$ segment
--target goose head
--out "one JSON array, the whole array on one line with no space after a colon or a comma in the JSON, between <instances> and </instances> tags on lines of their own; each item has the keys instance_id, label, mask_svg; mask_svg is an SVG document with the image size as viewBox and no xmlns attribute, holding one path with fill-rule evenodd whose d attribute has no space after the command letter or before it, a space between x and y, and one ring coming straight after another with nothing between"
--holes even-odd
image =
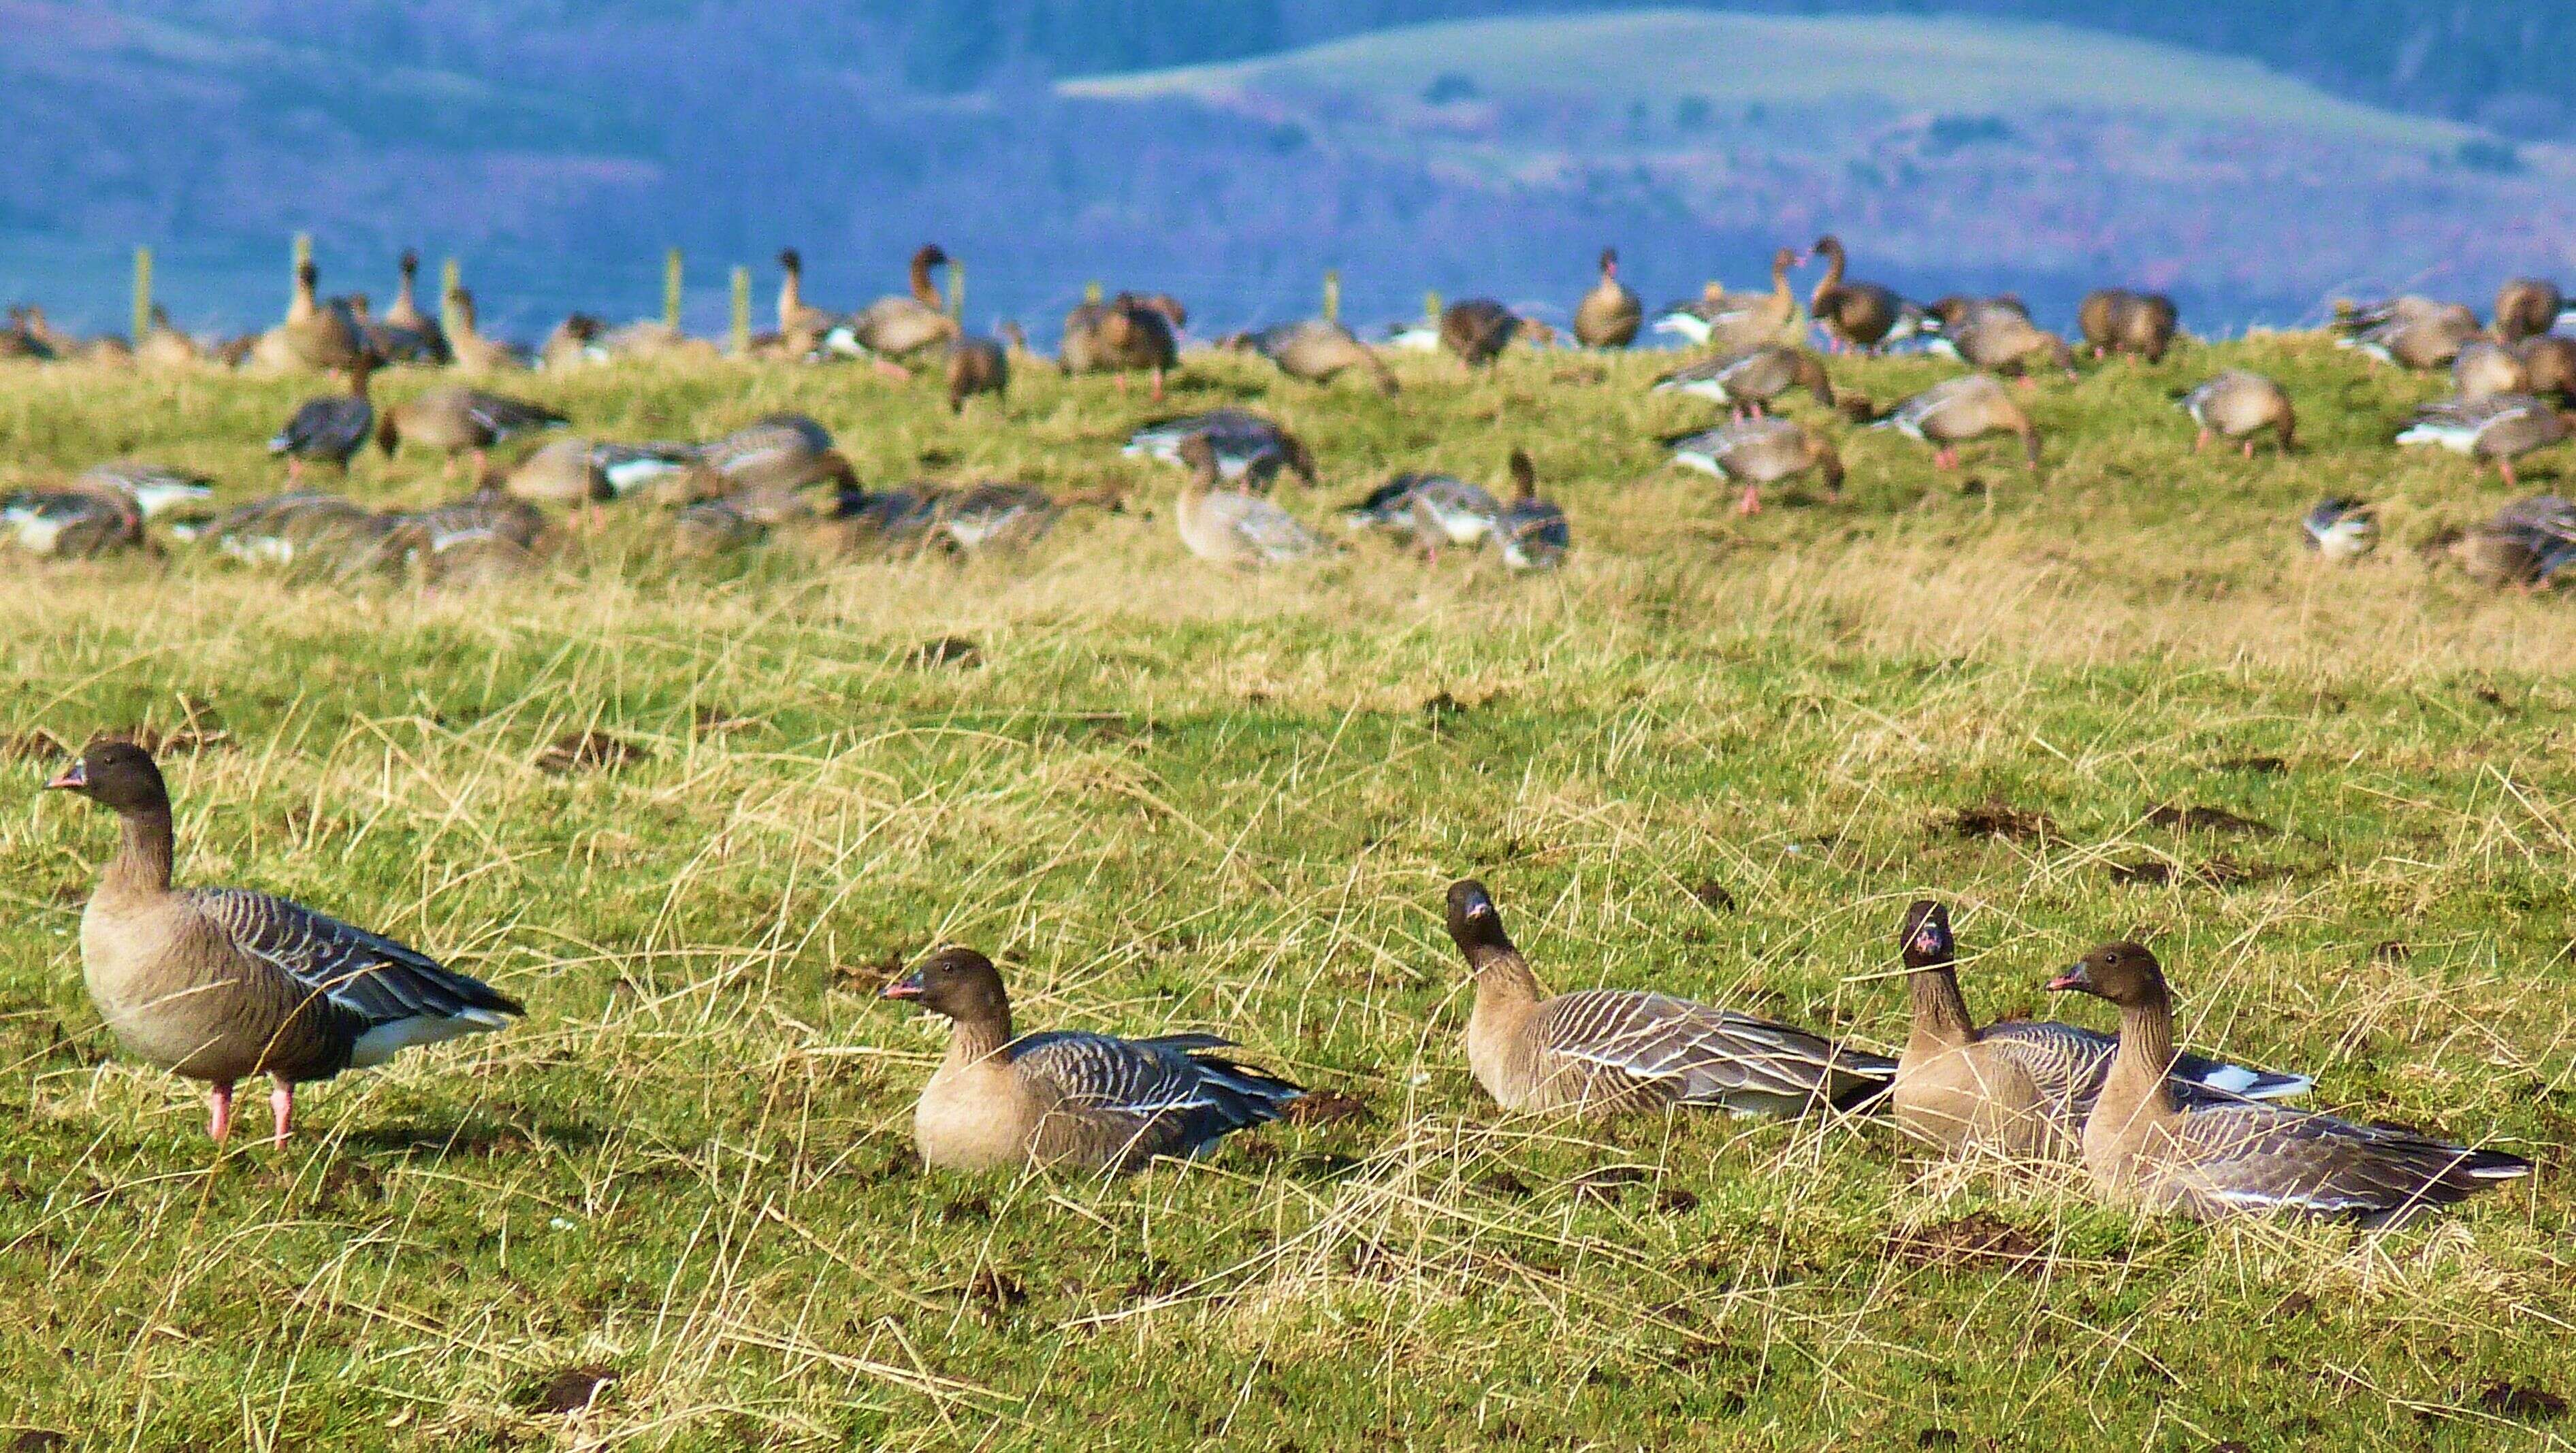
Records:
<instances>
[{"instance_id":1,"label":"goose head","mask_svg":"<svg viewBox=\"0 0 2576 1453\"><path fill-rule=\"evenodd\" d=\"M1482 883L1471 879L1455 882L1447 893L1446 918L1447 931L1472 966L1479 966L1490 956L1516 953L1515 946L1505 930L1499 911Z\"/></svg>"},{"instance_id":2,"label":"goose head","mask_svg":"<svg viewBox=\"0 0 2576 1453\"><path fill-rule=\"evenodd\" d=\"M2151 951L2136 942L2119 941L2097 947L2063 973L2049 981L2047 989L2059 992L2071 991L2091 994L2124 1008L2140 1007L2163 1001L2168 996L2160 965Z\"/></svg>"},{"instance_id":3,"label":"goose head","mask_svg":"<svg viewBox=\"0 0 2576 1453\"><path fill-rule=\"evenodd\" d=\"M120 740L94 739L73 763L45 783L46 789L72 792L121 813L168 807L166 786L151 754L136 744Z\"/></svg>"},{"instance_id":4,"label":"goose head","mask_svg":"<svg viewBox=\"0 0 2576 1453\"><path fill-rule=\"evenodd\" d=\"M905 976L884 986L880 998L912 1001L937 1014L959 1021L986 1021L1007 1013L1007 997L997 969L985 955L965 947L942 948L916 964Z\"/></svg>"},{"instance_id":5,"label":"goose head","mask_svg":"<svg viewBox=\"0 0 2576 1453\"><path fill-rule=\"evenodd\" d=\"M1949 963L1955 955L1955 945L1946 908L1936 900L1916 900L1909 908L1900 937L1903 961L1910 970Z\"/></svg>"}]
</instances>

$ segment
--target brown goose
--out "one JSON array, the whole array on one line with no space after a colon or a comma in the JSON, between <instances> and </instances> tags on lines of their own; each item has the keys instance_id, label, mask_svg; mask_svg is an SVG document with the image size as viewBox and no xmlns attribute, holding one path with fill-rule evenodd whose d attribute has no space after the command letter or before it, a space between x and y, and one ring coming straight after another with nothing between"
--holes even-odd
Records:
<instances>
[{"instance_id":1,"label":"brown goose","mask_svg":"<svg viewBox=\"0 0 2576 1453\"><path fill-rule=\"evenodd\" d=\"M2550 333L2566 309L2566 301L2559 287L2552 281L2524 277L2511 279L2501 285L2494 306L2493 329L2497 338L2508 345Z\"/></svg>"},{"instance_id":2,"label":"brown goose","mask_svg":"<svg viewBox=\"0 0 2576 1453\"><path fill-rule=\"evenodd\" d=\"M1290 377L1321 386L1347 371L1358 370L1367 374L1382 394L1394 395L1400 388L1391 370L1372 350L1345 327L1320 319L1310 319L1236 336L1227 343L1261 354Z\"/></svg>"},{"instance_id":3,"label":"brown goose","mask_svg":"<svg viewBox=\"0 0 2576 1453\"><path fill-rule=\"evenodd\" d=\"M1491 365L1522 327L1522 320L1496 300L1479 298L1455 302L1443 310L1439 331L1440 345L1463 361L1470 370Z\"/></svg>"},{"instance_id":4,"label":"brown goose","mask_svg":"<svg viewBox=\"0 0 2576 1453\"><path fill-rule=\"evenodd\" d=\"M1150 373L1152 397L1163 398L1166 374L1178 364L1178 330L1186 324L1186 309L1167 295L1144 295L1122 292L1103 303L1084 303L1067 316L1058 364L1068 376L1100 371L1114 374L1121 393L1125 388L1125 374L1134 370Z\"/></svg>"},{"instance_id":5,"label":"brown goose","mask_svg":"<svg viewBox=\"0 0 2576 1453\"><path fill-rule=\"evenodd\" d=\"M135 347L136 362L155 367L179 366L199 362L205 355L205 349L197 340L175 326L163 305L156 303L149 309L149 326Z\"/></svg>"},{"instance_id":6,"label":"brown goose","mask_svg":"<svg viewBox=\"0 0 2576 1453\"><path fill-rule=\"evenodd\" d=\"M1770 402L1795 389L1804 388L1823 406L1833 408L1836 397L1821 360L1804 348L1774 343L1700 361L1660 376L1651 387L1654 392L1680 392L1729 406L1734 418L1740 419L1748 412L1759 417Z\"/></svg>"},{"instance_id":7,"label":"brown goose","mask_svg":"<svg viewBox=\"0 0 2576 1453\"><path fill-rule=\"evenodd\" d=\"M1464 879L1448 889L1446 926L1475 976L1475 998L1466 1033L1468 1061L1477 1080L1506 1111L1599 1114L1691 1107L1721 1108L1738 1115L1796 1116L1830 1109L1855 1110L1885 1093L1896 1069L1893 1061L1851 1050L1805 1031L1657 993L1602 989L1548 996L1505 931L1498 911L1481 883Z\"/></svg>"},{"instance_id":8,"label":"brown goose","mask_svg":"<svg viewBox=\"0 0 2576 1453\"><path fill-rule=\"evenodd\" d=\"M1819 239L1810 250L1810 256L1821 254L1828 259L1828 270L1810 295L1810 311L1828 336L1830 346L1874 351L1890 339L1906 309L1902 299L1894 291L1872 283L1846 281L1847 253L1840 239L1830 234Z\"/></svg>"},{"instance_id":9,"label":"brown goose","mask_svg":"<svg viewBox=\"0 0 2576 1453\"><path fill-rule=\"evenodd\" d=\"M520 346L481 335L478 330L476 307L472 293L460 284L444 295L456 329L447 339L454 366L470 372L512 371L526 369L529 361L526 350Z\"/></svg>"},{"instance_id":10,"label":"brown goose","mask_svg":"<svg viewBox=\"0 0 2576 1453\"><path fill-rule=\"evenodd\" d=\"M398 261L398 287L394 301L384 312L381 321L386 328L411 335L421 340L428 350L443 361L449 355L449 346L438 321L423 312L416 301L417 276L421 260L416 251L405 249Z\"/></svg>"},{"instance_id":11,"label":"brown goose","mask_svg":"<svg viewBox=\"0 0 2576 1453\"><path fill-rule=\"evenodd\" d=\"M2452 363L2454 396L2464 402L2473 402L2503 394L2531 392L2529 367L2516 351L2499 343L2479 338L2464 345Z\"/></svg>"},{"instance_id":12,"label":"brown goose","mask_svg":"<svg viewBox=\"0 0 2576 1453\"><path fill-rule=\"evenodd\" d=\"M382 1063L405 1048L498 1029L525 1011L518 1002L401 944L291 902L241 888L172 888L174 846L170 798L152 755L130 742L97 741L46 786L90 798L118 814L123 839L82 916L83 972L91 999L126 1050L154 1066L209 1083L210 1133L219 1142L230 1133L234 1082L262 1073L271 1077L275 1140L283 1144L291 1129L294 1085Z\"/></svg>"},{"instance_id":13,"label":"brown goose","mask_svg":"<svg viewBox=\"0 0 2576 1453\"><path fill-rule=\"evenodd\" d=\"M1184 548L1200 559L1240 568L1283 564L1324 554L1333 548L1330 543L1271 500L1221 486L1218 453L1207 434L1189 434L1178 444L1178 456L1191 473L1177 496L1174 518Z\"/></svg>"},{"instance_id":14,"label":"brown goose","mask_svg":"<svg viewBox=\"0 0 2576 1453\"><path fill-rule=\"evenodd\" d=\"M1973 368L2023 376L2037 362L2055 366L2072 378L2076 373L2074 350L2057 334L2039 328L2024 314L1998 306L1969 309L1954 326L1947 326L1931 343L1931 350L1964 362Z\"/></svg>"},{"instance_id":15,"label":"brown goose","mask_svg":"<svg viewBox=\"0 0 2576 1453\"><path fill-rule=\"evenodd\" d=\"M376 428L376 442L386 457L393 457L406 439L447 455L443 473L452 473L457 456L471 454L474 478L482 477L490 447L523 433L565 426L569 421L566 415L541 405L461 385L444 385L381 411Z\"/></svg>"},{"instance_id":16,"label":"brown goose","mask_svg":"<svg viewBox=\"0 0 2576 1453\"><path fill-rule=\"evenodd\" d=\"M1710 430L1669 440L1675 463L1742 485L1736 513L1748 516L1760 510L1759 487L1814 470L1821 472L1830 498L1838 499L1845 471L1835 448L1824 434L1803 423L1777 416L1736 421Z\"/></svg>"},{"instance_id":17,"label":"brown goose","mask_svg":"<svg viewBox=\"0 0 2576 1453\"><path fill-rule=\"evenodd\" d=\"M1654 320L1654 332L1676 335L1694 345L1706 345L1728 353L1767 344L1793 341L1791 326L1797 315L1797 302L1788 277L1798 260L1796 252L1783 247L1774 252L1771 267L1772 288L1766 293L1730 294L1712 282L1698 300L1668 308Z\"/></svg>"},{"instance_id":18,"label":"brown goose","mask_svg":"<svg viewBox=\"0 0 2576 1453\"><path fill-rule=\"evenodd\" d=\"M2551 334L2527 339L2519 346L2518 353L2526 369L2529 393L2555 397L2563 404L2576 405L2576 338Z\"/></svg>"},{"instance_id":19,"label":"brown goose","mask_svg":"<svg viewBox=\"0 0 2576 1453\"><path fill-rule=\"evenodd\" d=\"M539 347L537 356L540 367L559 369L586 363L608 361L609 354L604 341L609 331L604 320L594 314L575 312L568 315L550 331Z\"/></svg>"},{"instance_id":20,"label":"brown goose","mask_svg":"<svg viewBox=\"0 0 2576 1453\"><path fill-rule=\"evenodd\" d=\"M2528 394L2505 394L2474 401L2445 400L2425 405L2395 441L2402 445L2432 444L2469 457L2481 465L2494 460L2507 484L2518 484L2513 462L2523 455L2565 443L2576 430L2576 415L2553 407L2546 401Z\"/></svg>"},{"instance_id":21,"label":"brown goose","mask_svg":"<svg viewBox=\"0 0 2576 1453\"><path fill-rule=\"evenodd\" d=\"M1009 998L991 960L968 948L945 948L934 953L881 992L885 998L910 1001L953 1021L949 1047L914 1107L914 1137L923 1163L938 1169L974 1172L1035 1165L1115 1173L1134 1172L1158 1158L1208 1155L1230 1133L1278 1119L1284 1107L1307 1092L1293 1083L1222 1057L1233 1042L1212 1034L1188 1033L1136 1039L1066 1030L1014 1036Z\"/></svg>"},{"instance_id":22,"label":"brown goose","mask_svg":"<svg viewBox=\"0 0 2576 1453\"><path fill-rule=\"evenodd\" d=\"M1946 1155L1992 1154L2009 1163L2074 1157L2084 1121L2111 1067L2117 1039L2057 1022L2003 1021L1977 1029L1955 978L1955 945L1945 907L1931 900L1918 900L1908 910L1899 939L1912 1001L1911 1029L1895 1078L1892 1105L1901 1131ZM2309 1078L2265 1072L2184 1053L2173 1058L2172 1091L2183 1104L2294 1098L2312 1088Z\"/></svg>"},{"instance_id":23,"label":"brown goose","mask_svg":"<svg viewBox=\"0 0 2576 1453\"><path fill-rule=\"evenodd\" d=\"M2244 457L2251 459L2253 451L2252 435L2266 428L2273 429L2281 452L2286 454L2294 448L2295 414L2287 392L2273 379L2247 370L2231 369L2210 379L2188 393L2179 403L2199 427L2193 448L2196 454L2216 435L2241 441Z\"/></svg>"},{"instance_id":24,"label":"brown goose","mask_svg":"<svg viewBox=\"0 0 2576 1453\"><path fill-rule=\"evenodd\" d=\"M834 315L804 302L802 295L802 259L797 249L788 248L781 251L777 259L782 275L777 305L779 349L791 357L802 357L820 346L837 321Z\"/></svg>"},{"instance_id":25,"label":"brown goose","mask_svg":"<svg viewBox=\"0 0 2576 1453\"><path fill-rule=\"evenodd\" d=\"M1943 382L1897 404L1885 417L1870 424L1874 428L1894 428L1918 441L1935 445L1937 468L1957 468L1959 443L1991 433L2010 432L2020 439L2027 464L2035 476L2040 467L2041 443L2034 424L2001 384L1989 374L1976 373Z\"/></svg>"},{"instance_id":26,"label":"brown goose","mask_svg":"<svg viewBox=\"0 0 2576 1453\"><path fill-rule=\"evenodd\" d=\"M294 293L285 322L264 336L254 355L276 365L324 371L345 371L355 367L361 359L373 359L357 317L345 302L335 299L327 303L318 300L318 270L309 260L296 268Z\"/></svg>"},{"instance_id":27,"label":"brown goose","mask_svg":"<svg viewBox=\"0 0 2576 1453\"><path fill-rule=\"evenodd\" d=\"M2079 305L2079 329L2097 358L2116 353L2134 354L2159 364L2173 342L2178 326L2178 311L2169 296L2158 293L2138 293L2123 289L2101 289L2088 294Z\"/></svg>"},{"instance_id":28,"label":"brown goose","mask_svg":"<svg viewBox=\"0 0 2576 1453\"><path fill-rule=\"evenodd\" d=\"M1637 295L1618 280L1618 257L1615 249L1605 248L1600 257L1600 280L1580 301L1574 315L1573 330L1578 342L1588 348L1625 348L1637 337L1642 321L1642 307Z\"/></svg>"},{"instance_id":29,"label":"brown goose","mask_svg":"<svg viewBox=\"0 0 2576 1453\"><path fill-rule=\"evenodd\" d=\"M2446 367L2480 330L2475 314L2464 305L2444 304L2420 297L2408 296L2364 307L2338 302L2334 327L2348 336L2338 339L2338 346L2357 350L2377 360L2420 371Z\"/></svg>"},{"instance_id":30,"label":"brown goose","mask_svg":"<svg viewBox=\"0 0 2576 1453\"><path fill-rule=\"evenodd\" d=\"M946 314L944 302L930 275L950 260L941 248L933 243L915 251L908 268L909 294L883 297L829 329L824 344L836 354L875 359L892 374L909 376L896 362L957 336L959 325Z\"/></svg>"},{"instance_id":31,"label":"brown goose","mask_svg":"<svg viewBox=\"0 0 2576 1453\"><path fill-rule=\"evenodd\" d=\"M2351 1219L2372 1226L2392 1224L2532 1171L2529 1160L2499 1151L2465 1148L2410 1134L2266 1104L2229 1102L2187 1108L2177 1103L2168 1075L2174 1058L2172 1000L2154 954L2133 942L2102 945L2048 985L2052 990L2087 992L2111 1001L2122 1011L2119 1048L2081 1135L2081 1157L2088 1174L2105 1192L2149 1210L2209 1219L2247 1212L2276 1212Z\"/></svg>"},{"instance_id":32,"label":"brown goose","mask_svg":"<svg viewBox=\"0 0 2576 1453\"><path fill-rule=\"evenodd\" d=\"M1009 381L1008 357L1002 344L990 338L969 336L956 339L949 349L944 371L949 405L953 414L961 414L965 399L976 394L989 393L1000 399L1006 395Z\"/></svg>"}]
</instances>

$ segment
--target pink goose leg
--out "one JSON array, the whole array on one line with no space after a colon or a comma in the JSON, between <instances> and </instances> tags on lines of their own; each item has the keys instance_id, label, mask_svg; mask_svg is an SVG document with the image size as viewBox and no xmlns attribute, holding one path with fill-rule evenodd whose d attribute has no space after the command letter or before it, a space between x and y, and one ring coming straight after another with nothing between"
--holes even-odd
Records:
<instances>
[{"instance_id":1,"label":"pink goose leg","mask_svg":"<svg viewBox=\"0 0 2576 1453\"><path fill-rule=\"evenodd\" d=\"M233 1083L228 1081L213 1083L208 1092L210 1114L209 1123L210 1136L218 1145L227 1140L231 1127L232 1117Z\"/></svg>"},{"instance_id":2,"label":"pink goose leg","mask_svg":"<svg viewBox=\"0 0 2576 1453\"><path fill-rule=\"evenodd\" d=\"M272 1089L270 1098L274 1124L273 1144L282 1147L287 1143L291 1128L293 1108L293 1086L289 1080L272 1072Z\"/></svg>"}]
</instances>

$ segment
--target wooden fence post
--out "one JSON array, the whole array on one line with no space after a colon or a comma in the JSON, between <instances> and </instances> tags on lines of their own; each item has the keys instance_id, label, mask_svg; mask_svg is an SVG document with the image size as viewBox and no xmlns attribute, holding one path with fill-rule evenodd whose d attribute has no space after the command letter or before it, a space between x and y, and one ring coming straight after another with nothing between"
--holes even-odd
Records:
<instances>
[{"instance_id":1,"label":"wooden fence post","mask_svg":"<svg viewBox=\"0 0 2576 1453\"><path fill-rule=\"evenodd\" d=\"M962 325L967 282L965 265L952 257L947 266L949 288L948 309L950 317Z\"/></svg>"},{"instance_id":2,"label":"wooden fence post","mask_svg":"<svg viewBox=\"0 0 2576 1453\"><path fill-rule=\"evenodd\" d=\"M1424 308L1426 320L1436 325L1442 317L1444 306L1442 295L1436 290L1426 291Z\"/></svg>"},{"instance_id":3,"label":"wooden fence post","mask_svg":"<svg viewBox=\"0 0 2576 1453\"><path fill-rule=\"evenodd\" d=\"M131 338L136 345L140 344L151 329L152 310L153 254L149 246L138 246L134 252L132 317L133 327Z\"/></svg>"},{"instance_id":4,"label":"wooden fence post","mask_svg":"<svg viewBox=\"0 0 2576 1453\"><path fill-rule=\"evenodd\" d=\"M666 253L663 308L663 320L666 326L675 333L680 329L683 280L683 255L681 249L672 246Z\"/></svg>"},{"instance_id":5,"label":"wooden fence post","mask_svg":"<svg viewBox=\"0 0 2576 1453\"><path fill-rule=\"evenodd\" d=\"M1328 323L1338 323L1341 309L1341 279L1338 269L1326 270L1323 282L1323 318Z\"/></svg>"},{"instance_id":6,"label":"wooden fence post","mask_svg":"<svg viewBox=\"0 0 2576 1453\"><path fill-rule=\"evenodd\" d=\"M1097 306L1103 301L1103 289L1101 283L1095 280L1086 283L1084 293L1084 300L1087 305Z\"/></svg>"},{"instance_id":7,"label":"wooden fence post","mask_svg":"<svg viewBox=\"0 0 2576 1453\"><path fill-rule=\"evenodd\" d=\"M443 334L453 338L458 332L460 320L454 303L455 295L461 291L461 265L459 259L452 256L442 259L439 311L440 326Z\"/></svg>"},{"instance_id":8,"label":"wooden fence post","mask_svg":"<svg viewBox=\"0 0 2576 1453\"><path fill-rule=\"evenodd\" d=\"M731 308L730 341L731 351L737 356L747 356L750 350L751 327L752 281L750 268L736 264L731 273Z\"/></svg>"}]
</instances>

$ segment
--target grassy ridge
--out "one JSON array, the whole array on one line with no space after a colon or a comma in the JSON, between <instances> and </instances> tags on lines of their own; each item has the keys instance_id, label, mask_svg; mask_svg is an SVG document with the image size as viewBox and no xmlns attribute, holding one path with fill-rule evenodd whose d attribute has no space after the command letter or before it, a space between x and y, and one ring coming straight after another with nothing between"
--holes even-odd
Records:
<instances>
[{"instance_id":1,"label":"grassy ridge","mask_svg":"<svg viewBox=\"0 0 2576 1453\"><path fill-rule=\"evenodd\" d=\"M1030 373L1001 421L843 370L596 371L516 384L608 437L710 433L781 406L823 418L871 482L933 471L1134 488L1126 514L1082 514L1022 559L826 562L789 546L715 569L675 565L638 509L517 590L452 596L300 588L190 559L8 566L0 639L9 733L146 722L221 736L171 760L187 881L247 881L363 918L529 1000L526 1026L317 1090L296 1148L211 1154L185 1087L115 1061L77 982L77 905L111 835L95 811L26 794L0 835L0 1272L16 1311L0 1338L14 1421L138 1447L1041 1446L1145 1436L1270 1447L1555 1442L1722 1446L2303 1445L2552 1446L2548 1397L2576 1391L2561 1149L2576 1129L2567 915L2569 644L2560 604L2476 592L2404 547L2507 498L2456 460L2390 450L2391 424L2432 390L2305 339L2262 339L2042 386L2051 474L2036 491L1998 443L1971 449L1972 493L1893 434L1849 434L1850 494L1732 520L1726 493L1662 468L1653 435L1701 422L1705 406L1643 393L1658 359L1516 354L1491 382L1410 360L1401 397L1283 384L1239 360L1194 359L1175 408L1253 397L1309 435L1333 500L1423 463L1492 478L1520 442L1575 520L1574 560L1542 581L1372 552L1273 578L1210 573L1170 536L1167 475L1115 457L1144 400ZM1889 938L1909 896L1952 898L1982 1012L2049 1012L2044 972L2108 933L2147 933L2173 966L2190 1042L2320 1074L2319 1102L2538 1151L2542 1177L2433 1228L2373 1241L2332 1230L2139 1222L2061 1186L2003 1186L1903 1167L1882 1127L1747 1126L1696 1117L1595 1131L1497 1118L1464 1073L1464 978L1435 920L1440 886L1484 875L1549 983L1659 986L1891 1044L1903 1034ZM952 938L998 953L1027 1026L1228 1030L1264 1062L1370 1100L1371 1123L1245 1136L1215 1161L1118 1183L926 1176L910 1158L906 1114L941 1033L869 997L903 956ZM211 469L241 498L274 486L256 446L308 384L60 370L0 379L0 450L27 479L131 450ZM2302 454L2194 457L2168 395L2231 362L2274 370L2302 405ZM2383 500L2391 546L2345 571L2300 556L2295 513L2328 490ZM546 743L594 728L650 753L615 771L539 771ZM2157 805L2221 806L2274 833L2181 833L2149 820ZM1888 400L1947 369L1837 361L1837 380ZM423 466L367 462L354 487L373 499L437 498ZM1962 834L1957 814L2001 802L2015 835ZM971 665L920 665L921 641L971 639Z\"/></svg>"}]
</instances>

